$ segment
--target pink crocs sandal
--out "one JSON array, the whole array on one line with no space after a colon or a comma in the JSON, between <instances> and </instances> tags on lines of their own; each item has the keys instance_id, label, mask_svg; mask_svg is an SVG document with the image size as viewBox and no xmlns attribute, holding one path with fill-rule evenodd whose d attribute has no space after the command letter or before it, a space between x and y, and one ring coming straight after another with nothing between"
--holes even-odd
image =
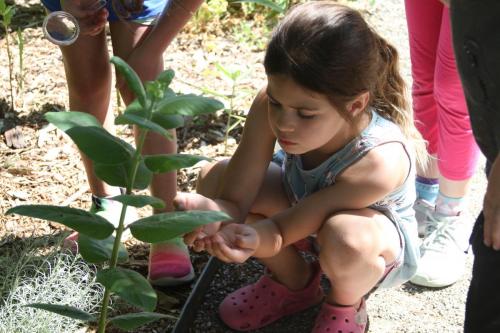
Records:
<instances>
[{"instance_id":1,"label":"pink crocs sandal","mask_svg":"<svg viewBox=\"0 0 500 333\"><path fill-rule=\"evenodd\" d=\"M219 313L221 318L229 327L238 331L247 331L257 329L265 326L285 316L304 310L321 302L324 296L323 291L320 285L321 270L318 261L313 264L313 277L309 285L299 291L292 291L272 279L269 274L265 274L255 283L240 289L228 295L219 306Z\"/></svg>"},{"instance_id":2,"label":"pink crocs sandal","mask_svg":"<svg viewBox=\"0 0 500 333\"><path fill-rule=\"evenodd\" d=\"M363 298L357 311L354 307L344 306L336 306L326 303L324 303L316 319L312 333L325 333L329 332L334 333L365 333L368 329L368 316L366 310L366 304Z\"/></svg>"}]
</instances>

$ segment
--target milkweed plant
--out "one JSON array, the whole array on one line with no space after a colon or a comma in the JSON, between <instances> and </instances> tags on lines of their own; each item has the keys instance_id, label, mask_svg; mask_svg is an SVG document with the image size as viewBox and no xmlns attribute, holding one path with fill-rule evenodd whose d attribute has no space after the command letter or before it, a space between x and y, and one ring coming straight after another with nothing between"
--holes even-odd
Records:
<instances>
[{"instance_id":1,"label":"milkweed plant","mask_svg":"<svg viewBox=\"0 0 500 333\"><path fill-rule=\"evenodd\" d=\"M161 213L142 218L126 226L124 222L127 207L132 206L138 208L149 205L155 208L162 208L166 205L161 199L145 195L135 195L132 191L146 189L152 180L153 174L173 171L182 168L189 167L206 158L200 156L183 154L170 154L143 156L141 152L148 132L152 131L172 140L173 136L168 131L184 125L184 116L194 116L223 109L224 105L215 99L189 94L176 94L169 86L175 76L172 70L163 71L155 81L143 83L129 65L119 57L112 57L111 62L123 77L137 98L115 120L115 124L131 124L138 127L139 133L136 148L105 130L95 117L89 114L75 111L61 112L50 112L45 115L46 119L67 134L82 152L92 160L96 175L108 184L125 188L127 193L111 198L123 204L117 228L104 218L88 211L70 207L35 204L17 206L8 210L5 214L15 214L57 222L79 232L78 247L80 253L87 262L98 264L101 268L97 271L96 279L105 289L98 316L81 310L70 304L57 304L35 303L26 306L45 310L91 324L98 324L98 333L104 333L108 324L128 331L169 316L154 312L157 302L157 295L147 279L137 272L116 265L128 259L127 250L121 242L121 236L128 227L135 238L146 243L156 243L179 237L201 225L229 219L225 213L212 211L194 211ZM124 314L108 318L109 301L112 294L121 298L142 311Z\"/></svg>"}]
</instances>

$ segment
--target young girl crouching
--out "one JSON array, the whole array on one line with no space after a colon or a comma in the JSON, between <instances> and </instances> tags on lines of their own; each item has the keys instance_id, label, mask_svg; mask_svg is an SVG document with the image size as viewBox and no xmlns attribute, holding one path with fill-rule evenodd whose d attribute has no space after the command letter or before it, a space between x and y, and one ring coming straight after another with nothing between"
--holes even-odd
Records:
<instances>
[{"instance_id":1,"label":"young girl crouching","mask_svg":"<svg viewBox=\"0 0 500 333\"><path fill-rule=\"evenodd\" d=\"M231 160L210 165L202 170L196 194L180 193L174 202L182 209L223 210L233 217L232 221L208 225L185 236L185 242L198 251L204 250L226 262L243 262L251 256L258 258L267 268L261 279L228 295L220 306L220 316L229 327L241 331L258 329L282 317L324 302L311 332L365 332L367 324L365 296L374 288L396 286L410 279L416 270L418 257L417 227L412 206L415 199L414 176L414 147L418 137L404 98L404 83L398 72L397 51L370 28L357 11L328 1L314 1L293 8L275 30L267 48L264 64L268 80L267 87L258 94L248 115L240 144ZM309 264L301 257L294 243L314 234L319 261ZM323 272L332 285L326 296L320 285L320 277ZM273 155L276 140L282 148Z\"/></svg>"}]
</instances>

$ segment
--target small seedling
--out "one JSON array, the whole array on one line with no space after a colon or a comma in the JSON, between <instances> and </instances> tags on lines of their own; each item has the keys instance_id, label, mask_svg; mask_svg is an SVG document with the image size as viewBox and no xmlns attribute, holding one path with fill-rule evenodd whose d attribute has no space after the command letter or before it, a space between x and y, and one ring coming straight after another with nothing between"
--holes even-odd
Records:
<instances>
[{"instance_id":1,"label":"small seedling","mask_svg":"<svg viewBox=\"0 0 500 333\"><path fill-rule=\"evenodd\" d=\"M229 100L229 108L224 110L228 115L225 132L224 141L224 154L227 155L229 133L238 126L243 123L247 119L244 117L236 114L234 103L236 97L238 81L242 74L240 70L231 71L224 67L220 63L215 63L217 70L225 77L230 80L231 86L231 94L224 97ZM236 121L232 122L233 118Z\"/></svg>"},{"instance_id":2,"label":"small seedling","mask_svg":"<svg viewBox=\"0 0 500 333\"><path fill-rule=\"evenodd\" d=\"M14 5L7 6L4 0L0 0L0 14L2 17L1 23L5 31L6 45L7 54L8 58L9 76L10 94L10 102L11 108L14 108L14 104L13 81L13 62L9 39L9 29L11 22L12 18L14 15L16 10Z\"/></svg>"},{"instance_id":3,"label":"small seedling","mask_svg":"<svg viewBox=\"0 0 500 333\"><path fill-rule=\"evenodd\" d=\"M24 93L24 39L23 34L21 29L17 29L18 54L18 66L19 71L17 77L18 97L19 95L21 106L23 105Z\"/></svg>"}]
</instances>

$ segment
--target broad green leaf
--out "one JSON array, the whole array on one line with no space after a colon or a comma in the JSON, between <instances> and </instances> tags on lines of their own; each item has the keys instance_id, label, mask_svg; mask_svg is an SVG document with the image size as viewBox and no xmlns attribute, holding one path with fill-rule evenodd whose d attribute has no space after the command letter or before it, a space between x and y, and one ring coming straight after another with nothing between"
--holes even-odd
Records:
<instances>
[{"instance_id":1,"label":"broad green leaf","mask_svg":"<svg viewBox=\"0 0 500 333\"><path fill-rule=\"evenodd\" d=\"M175 72L171 69L167 69L159 74L156 80L161 82L167 86L168 87L172 81L175 76Z\"/></svg>"},{"instance_id":2,"label":"broad green leaf","mask_svg":"<svg viewBox=\"0 0 500 333\"><path fill-rule=\"evenodd\" d=\"M129 159L134 152L134 148L122 140L112 135L104 129L95 117L87 113L71 111L72 112L50 112L45 115L46 119L60 129L66 132L72 139L81 151L93 161L101 163L120 163Z\"/></svg>"},{"instance_id":3,"label":"broad green leaf","mask_svg":"<svg viewBox=\"0 0 500 333\"><path fill-rule=\"evenodd\" d=\"M107 238L102 240L98 240L87 236L81 233L78 238L78 251L86 261L91 263L98 264L110 261L112 253L115 237L111 236ZM122 263L128 261L128 254L127 250L123 244L120 244L118 256L118 262Z\"/></svg>"},{"instance_id":4,"label":"broad green leaf","mask_svg":"<svg viewBox=\"0 0 500 333\"><path fill-rule=\"evenodd\" d=\"M170 315L163 314L151 312L142 312L140 313L131 313L110 318L109 322L115 326L123 330L131 331L149 323L162 319L169 318L174 319L178 319Z\"/></svg>"},{"instance_id":5,"label":"broad green leaf","mask_svg":"<svg viewBox=\"0 0 500 333\"><path fill-rule=\"evenodd\" d=\"M154 109L154 113L169 114L176 114L186 116L194 116L202 114L211 113L224 108L224 105L220 102L214 99L206 97L187 94L189 95L179 95L164 99L157 104Z\"/></svg>"},{"instance_id":6,"label":"broad green leaf","mask_svg":"<svg viewBox=\"0 0 500 333\"><path fill-rule=\"evenodd\" d=\"M156 214L139 220L133 223L129 227L134 237L142 241L150 243L155 243L172 239L191 231L197 227L214 222L230 220L231 219L226 213L215 211L184 211L180 212L175 212Z\"/></svg>"},{"instance_id":7,"label":"broad green leaf","mask_svg":"<svg viewBox=\"0 0 500 333\"><path fill-rule=\"evenodd\" d=\"M162 114L154 113L152 117L152 121L165 129L173 129L178 128L184 126L184 119L182 116L178 115L166 115Z\"/></svg>"},{"instance_id":8,"label":"broad green leaf","mask_svg":"<svg viewBox=\"0 0 500 333\"><path fill-rule=\"evenodd\" d=\"M120 202L125 205L132 206L137 208L141 208L147 205L149 205L155 208L160 209L165 208L165 202L158 198L150 196L144 195L118 195L109 199Z\"/></svg>"},{"instance_id":9,"label":"broad green leaf","mask_svg":"<svg viewBox=\"0 0 500 333\"><path fill-rule=\"evenodd\" d=\"M94 163L94 171L98 178L104 181L108 184L114 186L122 187L126 188L131 181L129 178L130 172L132 165L132 161L128 161L120 164L106 164ZM143 161L141 161L137 172L133 188L140 190L146 189L152 181L153 174L146 166Z\"/></svg>"},{"instance_id":10,"label":"broad green leaf","mask_svg":"<svg viewBox=\"0 0 500 333\"><path fill-rule=\"evenodd\" d=\"M145 108L141 106L137 99L136 99L126 107L124 111L125 114L132 114L143 117L143 118L147 118L146 116L146 112Z\"/></svg>"},{"instance_id":11,"label":"broad green leaf","mask_svg":"<svg viewBox=\"0 0 500 333\"><path fill-rule=\"evenodd\" d=\"M163 155L153 155L145 156L144 159L146 165L148 169L155 173L159 173L168 172L184 168L190 167L194 165L203 160L209 160L211 159L201 156L185 154L165 154Z\"/></svg>"},{"instance_id":12,"label":"broad green leaf","mask_svg":"<svg viewBox=\"0 0 500 333\"><path fill-rule=\"evenodd\" d=\"M74 208L48 205L21 205L12 208L7 211L6 214L16 214L43 219L63 224L81 233L97 239L104 239L110 236L114 230L114 226L104 218L100 216L84 210Z\"/></svg>"},{"instance_id":13,"label":"broad green leaf","mask_svg":"<svg viewBox=\"0 0 500 333\"><path fill-rule=\"evenodd\" d=\"M93 161L99 163L120 163L128 160L132 157L134 150L129 144L118 138L112 135L104 129L100 127L75 127L65 132L70 136L81 151Z\"/></svg>"},{"instance_id":14,"label":"broad green leaf","mask_svg":"<svg viewBox=\"0 0 500 333\"><path fill-rule=\"evenodd\" d=\"M254 3L262 5L271 9L277 12L278 13L283 13L286 9L282 7L277 4L271 0L230 0L230 3Z\"/></svg>"},{"instance_id":15,"label":"broad green leaf","mask_svg":"<svg viewBox=\"0 0 500 333\"><path fill-rule=\"evenodd\" d=\"M147 107L147 102L146 93L143 85L140 79L136 73L125 61L118 57L114 56L109 61L114 64L118 72L122 74L126 81L129 88L133 91L139 102L143 107Z\"/></svg>"},{"instance_id":16,"label":"broad green leaf","mask_svg":"<svg viewBox=\"0 0 500 333\"><path fill-rule=\"evenodd\" d=\"M157 113L153 113L151 120L153 122L165 129L172 129L184 126L184 117L177 115L166 115ZM139 103L135 99L135 101L128 105L124 112L125 116L131 114L135 116L143 118L147 118L146 112ZM175 96L174 92L170 90L168 92L171 96Z\"/></svg>"},{"instance_id":17,"label":"broad green leaf","mask_svg":"<svg viewBox=\"0 0 500 333\"><path fill-rule=\"evenodd\" d=\"M138 126L141 128L153 131L165 137L170 140L174 139L173 138L172 134L156 123L142 117L131 114L124 113L115 118L115 123L120 125L125 124L133 124Z\"/></svg>"},{"instance_id":18,"label":"broad green leaf","mask_svg":"<svg viewBox=\"0 0 500 333\"><path fill-rule=\"evenodd\" d=\"M98 272L95 280L103 285L112 292L114 292L129 303L147 311L152 311L156 308L157 296L154 290L146 279L140 274L131 270L120 268L108 268Z\"/></svg>"},{"instance_id":19,"label":"broad green leaf","mask_svg":"<svg viewBox=\"0 0 500 333\"><path fill-rule=\"evenodd\" d=\"M33 303L25 305L25 306L44 310L58 314L70 318L87 322L95 322L96 318L90 314L86 312L71 306L67 305L48 304L42 303Z\"/></svg>"},{"instance_id":20,"label":"broad green leaf","mask_svg":"<svg viewBox=\"0 0 500 333\"><path fill-rule=\"evenodd\" d=\"M2 16L6 8L5 0L0 0L0 13Z\"/></svg>"},{"instance_id":21,"label":"broad green leaf","mask_svg":"<svg viewBox=\"0 0 500 333\"><path fill-rule=\"evenodd\" d=\"M74 127L102 127L99 121L92 115L87 113L75 111L68 111L64 112L47 112L45 115L46 120L53 124L60 129L65 132L70 129Z\"/></svg>"}]
</instances>

